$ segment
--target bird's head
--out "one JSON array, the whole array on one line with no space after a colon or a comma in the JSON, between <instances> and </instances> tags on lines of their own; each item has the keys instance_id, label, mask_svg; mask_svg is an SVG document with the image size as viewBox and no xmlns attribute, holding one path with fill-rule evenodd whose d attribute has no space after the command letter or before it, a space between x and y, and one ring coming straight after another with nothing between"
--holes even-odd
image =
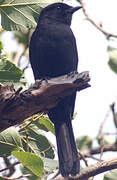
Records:
<instances>
[{"instance_id":1,"label":"bird's head","mask_svg":"<svg viewBox=\"0 0 117 180\"><path fill-rule=\"evenodd\" d=\"M56 3L52 4L46 7L41 11L40 15L40 19L43 20L45 18L51 19L56 22L65 23L63 24L71 25L71 21L73 13L80 9L81 8L82 8L81 6L73 7L68 5L64 3Z\"/></svg>"}]
</instances>

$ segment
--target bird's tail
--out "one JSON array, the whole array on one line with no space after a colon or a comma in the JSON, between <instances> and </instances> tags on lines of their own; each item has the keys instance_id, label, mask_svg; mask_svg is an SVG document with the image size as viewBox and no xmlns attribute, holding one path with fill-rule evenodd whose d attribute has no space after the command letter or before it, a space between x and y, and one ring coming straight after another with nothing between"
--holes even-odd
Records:
<instances>
[{"instance_id":1,"label":"bird's tail","mask_svg":"<svg viewBox=\"0 0 117 180\"><path fill-rule=\"evenodd\" d=\"M71 121L67 122L65 122L62 124L56 127L56 123L55 126L55 128L57 144L58 151L59 163L59 168L62 175L63 176L65 177L69 175L69 174L74 175L78 174L80 169L80 163L76 146L73 131Z\"/></svg>"}]
</instances>

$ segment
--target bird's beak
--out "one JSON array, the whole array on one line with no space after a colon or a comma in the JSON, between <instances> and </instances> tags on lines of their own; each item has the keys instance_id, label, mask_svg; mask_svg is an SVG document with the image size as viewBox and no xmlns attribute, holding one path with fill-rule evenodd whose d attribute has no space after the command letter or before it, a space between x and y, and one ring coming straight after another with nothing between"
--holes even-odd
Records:
<instances>
[{"instance_id":1,"label":"bird's beak","mask_svg":"<svg viewBox=\"0 0 117 180\"><path fill-rule=\"evenodd\" d=\"M78 7L74 7L70 8L70 11L72 14L78 10L82 8L82 6L76 6Z\"/></svg>"}]
</instances>

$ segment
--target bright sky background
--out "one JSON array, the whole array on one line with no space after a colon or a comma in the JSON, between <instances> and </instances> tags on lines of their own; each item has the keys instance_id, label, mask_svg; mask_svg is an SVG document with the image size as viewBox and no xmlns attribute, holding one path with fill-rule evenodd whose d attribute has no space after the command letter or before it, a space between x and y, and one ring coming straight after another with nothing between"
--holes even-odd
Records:
<instances>
[{"instance_id":1,"label":"bright sky background","mask_svg":"<svg viewBox=\"0 0 117 180\"><path fill-rule=\"evenodd\" d=\"M79 72L87 70L90 72L91 82L91 88L85 90L77 94L76 108L75 109L77 113L77 117L73 123L76 137L80 135L88 135L92 137L96 137L101 123L104 119L106 115L107 111L109 111L109 106L113 101L117 101L117 75L111 71L108 65L109 55L108 57L107 48L110 43L113 47L117 47L117 42L108 42L103 34L96 29L91 23L85 20L86 19L81 10L76 12L73 18L72 24L72 28L77 40L78 51L79 55ZM117 34L117 20L116 22L117 12L116 8L117 6L117 0L85 0L86 4L86 8L88 13L97 23L102 23L104 29L109 32ZM111 112L110 112L106 122L104 130L107 132L115 132L115 128L113 124L112 116ZM94 180L101 180L103 175L95 176ZM71 5L71 1L67 0ZM109 156L104 157L109 159Z\"/></svg>"},{"instance_id":2,"label":"bright sky background","mask_svg":"<svg viewBox=\"0 0 117 180\"><path fill-rule=\"evenodd\" d=\"M117 96L117 84L116 86L117 75L109 69L108 63L109 57L107 51L107 47L109 44L104 35L99 31L88 21L86 19L81 10L77 11L73 17L72 26L73 31L76 37L78 49L79 57L79 66L78 68L79 72L87 70L90 72L91 82L91 88L85 90L79 93L78 93L76 105L76 110L78 114L77 116L79 122L75 122L75 131L79 134L84 134L84 133L88 134L92 136L97 134L98 127L103 120L108 110L111 103L116 100ZM113 0L107 0L109 1L104 0L100 1L101 0L88 0L86 6L87 11L94 20L98 23L102 22L104 29L110 32L117 34L117 29L114 29L117 25L115 17L117 17L117 10L114 8L117 7L117 1ZM67 0L71 5L71 1ZM110 129L110 123L109 126Z\"/></svg>"},{"instance_id":3,"label":"bright sky background","mask_svg":"<svg viewBox=\"0 0 117 180\"><path fill-rule=\"evenodd\" d=\"M77 112L77 116L73 123L75 133L76 137L83 135L88 135L92 137L96 137L101 123L104 119L108 110L109 110L109 106L112 102L117 100L117 75L109 69L108 63L109 57L107 51L107 46L110 44L115 47L117 47L117 39L115 43L114 41L108 42L103 34L96 29L90 22L88 22L83 14L82 10L80 10L74 14L72 24L72 29L76 37L78 47L79 59L79 66L78 68L79 72L84 71L89 71L91 79L91 88L85 90L79 93L78 94L76 102L76 106L75 111ZM104 29L109 32L117 34L117 0L85 0L86 6L87 11L92 18L98 23L102 23ZM111 111L105 125L105 132L116 132L113 124ZM5 45L6 44L5 48L10 51L13 46L14 50L17 46L17 44L13 45L8 43L8 38L12 36L10 33L8 34ZM74 6L79 5L73 0L65 0L65 2L69 4ZM26 72L27 77L29 78L32 76L29 76L30 68ZM98 175L94 180L99 180Z\"/></svg>"}]
</instances>

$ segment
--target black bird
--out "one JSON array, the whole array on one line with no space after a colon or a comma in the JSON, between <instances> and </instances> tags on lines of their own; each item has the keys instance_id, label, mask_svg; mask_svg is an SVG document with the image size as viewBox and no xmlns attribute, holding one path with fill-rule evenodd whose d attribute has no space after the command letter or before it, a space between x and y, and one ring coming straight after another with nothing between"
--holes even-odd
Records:
<instances>
[{"instance_id":1,"label":"black bird","mask_svg":"<svg viewBox=\"0 0 117 180\"><path fill-rule=\"evenodd\" d=\"M73 7L63 3L55 3L46 7L41 11L37 26L31 38L30 44L29 51L30 60L34 75L35 79L50 77L55 77L67 74L73 71L77 71L78 59L77 49L76 44L75 38L72 31L70 27L73 13L81 8L81 6ZM48 115L50 119L54 124L55 128L57 144L58 151L59 165L62 176L75 175L79 173L80 165L78 154L75 142L71 121L73 116L76 93L75 93L62 99L60 103L54 108L49 111Z\"/></svg>"}]
</instances>

